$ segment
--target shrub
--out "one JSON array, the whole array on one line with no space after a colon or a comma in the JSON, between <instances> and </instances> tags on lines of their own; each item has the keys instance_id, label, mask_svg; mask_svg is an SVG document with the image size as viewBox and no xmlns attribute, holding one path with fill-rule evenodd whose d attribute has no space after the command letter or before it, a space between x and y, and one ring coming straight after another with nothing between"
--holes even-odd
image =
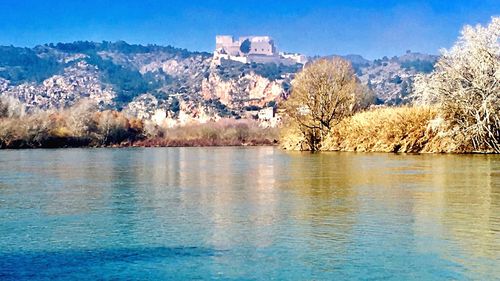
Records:
<instances>
[{"instance_id":1,"label":"shrub","mask_svg":"<svg viewBox=\"0 0 500 281\"><path fill-rule=\"evenodd\" d=\"M240 51L245 54L248 54L250 52L251 48L251 41L248 39L247 39L243 41L240 46Z\"/></svg>"}]
</instances>

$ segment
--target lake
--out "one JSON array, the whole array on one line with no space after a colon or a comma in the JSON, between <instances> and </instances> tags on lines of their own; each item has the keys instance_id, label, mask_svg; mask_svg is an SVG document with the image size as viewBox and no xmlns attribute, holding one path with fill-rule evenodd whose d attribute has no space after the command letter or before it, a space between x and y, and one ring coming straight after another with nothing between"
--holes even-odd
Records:
<instances>
[{"instance_id":1,"label":"lake","mask_svg":"<svg viewBox=\"0 0 500 281\"><path fill-rule=\"evenodd\" d=\"M0 279L5 280L103 280L160 279L177 280L208 279L231 280L379 280L493 280L500 275L500 155L414 155L351 153L325 153L317 154L288 152L272 147L246 148L151 148L105 149L0 150Z\"/></svg>"}]
</instances>

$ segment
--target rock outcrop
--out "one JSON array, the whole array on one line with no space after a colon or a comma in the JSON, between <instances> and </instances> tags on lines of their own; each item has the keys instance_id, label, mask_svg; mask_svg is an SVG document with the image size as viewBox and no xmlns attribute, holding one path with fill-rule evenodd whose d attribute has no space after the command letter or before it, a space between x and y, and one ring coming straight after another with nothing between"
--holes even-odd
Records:
<instances>
[{"instance_id":1,"label":"rock outcrop","mask_svg":"<svg viewBox=\"0 0 500 281\"><path fill-rule=\"evenodd\" d=\"M102 108L112 107L114 103L113 101L115 94L111 87L102 83L100 79L97 67L90 65L84 61L80 61L66 68L60 75L55 75L45 80L41 84L31 83L24 83L16 86L0 82L0 88L2 95L10 96L16 98L25 104L28 111L35 109L59 109L71 106L83 99L87 99L93 101Z\"/></svg>"}]
</instances>

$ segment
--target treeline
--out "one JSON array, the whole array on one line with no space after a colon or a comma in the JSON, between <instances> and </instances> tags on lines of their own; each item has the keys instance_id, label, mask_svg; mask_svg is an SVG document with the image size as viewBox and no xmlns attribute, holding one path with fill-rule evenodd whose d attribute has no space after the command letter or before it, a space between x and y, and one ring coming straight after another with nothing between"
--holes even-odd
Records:
<instances>
[{"instance_id":1,"label":"treeline","mask_svg":"<svg viewBox=\"0 0 500 281\"><path fill-rule=\"evenodd\" d=\"M418 72L423 73L431 73L434 69L434 64L433 62L416 59L418 60L409 61L405 61L401 63L401 67L404 69L408 70L413 69Z\"/></svg>"},{"instance_id":2,"label":"treeline","mask_svg":"<svg viewBox=\"0 0 500 281\"><path fill-rule=\"evenodd\" d=\"M64 65L60 64L55 57L45 57L39 56L33 49L8 46L0 46L0 78L9 80L11 84L15 85L27 82L35 82L39 83L51 76L56 74L62 70Z\"/></svg>"},{"instance_id":3,"label":"treeline","mask_svg":"<svg viewBox=\"0 0 500 281\"><path fill-rule=\"evenodd\" d=\"M156 52L163 52L171 54L173 56L177 56L184 58L194 55L201 55L210 56L211 54L204 52L193 52L186 49L173 47L174 46L162 46L151 44L146 45L130 44L124 41L109 42L109 41L96 42L88 41L77 41L70 43L50 43L43 46L69 53L80 53L87 54L101 51L116 52L127 54L134 54Z\"/></svg>"},{"instance_id":4,"label":"treeline","mask_svg":"<svg viewBox=\"0 0 500 281\"><path fill-rule=\"evenodd\" d=\"M0 97L0 148L48 148L71 147L143 146L205 146L240 145L270 145L275 144L279 134L276 129L260 127L256 121L248 120L223 119L217 122L188 125L183 127L169 128L156 125L128 116L121 112L111 110L99 111L96 106L86 100L70 108L57 111L39 111L24 115L21 103L13 99Z\"/></svg>"},{"instance_id":5,"label":"treeline","mask_svg":"<svg viewBox=\"0 0 500 281\"><path fill-rule=\"evenodd\" d=\"M144 138L144 127L142 121L132 118L127 118L123 113L109 110L105 111L98 111L96 107L87 102L81 103L68 109L57 111L40 111L27 114L19 114L21 106L12 100L3 97L0 101L0 148L45 148L62 147L107 146L128 143Z\"/></svg>"},{"instance_id":6,"label":"treeline","mask_svg":"<svg viewBox=\"0 0 500 281\"><path fill-rule=\"evenodd\" d=\"M153 132L148 133L149 137L134 143L138 146L157 146L166 147L189 146L248 146L276 145L279 138L279 128L264 127L260 126L258 122L254 120L234 119L225 118L215 122L191 124L185 126L172 128L163 128L156 126L153 128Z\"/></svg>"}]
</instances>

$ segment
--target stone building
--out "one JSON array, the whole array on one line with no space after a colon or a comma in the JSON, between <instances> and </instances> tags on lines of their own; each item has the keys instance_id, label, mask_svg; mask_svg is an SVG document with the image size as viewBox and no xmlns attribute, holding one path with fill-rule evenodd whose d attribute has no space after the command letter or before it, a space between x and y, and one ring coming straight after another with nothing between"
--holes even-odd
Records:
<instances>
[{"instance_id":1,"label":"stone building","mask_svg":"<svg viewBox=\"0 0 500 281\"><path fill-rule=\"evenodd\" d=\"M237 61L244 63L271 63L288 65L292 65L297 63L304 64L308 61L305 56L298 54L279 53L274 41L270 36L241 36L236 40L233 36L223 35L218 35L216 38L216 49L214 53L214 63L219 64L221 59Z\"/></svg>"},{"instance_id":2,"label":"stone building","mask_svg":"<svg viewBox=\"0 0 500 281\"><path fill-rule=\"evenodd\" d=\"M221 35L223 36L216 36L216 51L222 54L226 54L232 56L249 56L253 55L274 56L278 55L274 42L271 37L267 36L247 36L239 37L238 41L231 36ZM240 50L242 45L247 39L250 43L249 53L244 53Z\"/></svg>"}]
</instances>

